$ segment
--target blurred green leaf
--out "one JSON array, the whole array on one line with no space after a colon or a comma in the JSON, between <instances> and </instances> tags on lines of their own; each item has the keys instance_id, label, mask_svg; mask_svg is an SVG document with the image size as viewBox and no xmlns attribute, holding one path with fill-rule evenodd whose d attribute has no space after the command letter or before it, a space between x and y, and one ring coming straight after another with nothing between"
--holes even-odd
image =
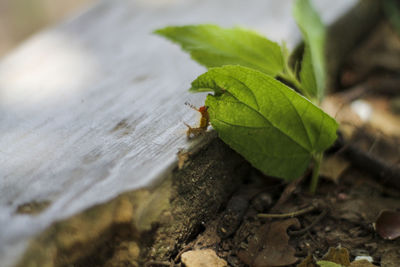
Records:
<instances>
[{"instance_id":1,"label":"blurred green leaf","mask_svg":"<svg viewBox=\"0 0 400 267\"><path fill-rule=\"evenodd\" d=\"M398 35L399 33L400 35L400 5L399 1L395 0L384 0L383 3L383 8L385 15L396 30Z\"/></svg>"},{"instance_id":2,"label":"blurred green leaf","mask_svg":"<svg viewBox=\"0 0 400 267\"><path fill-rule=\"evenodd\" d=\"M307 96L314 97L315 99L318 95L318 91L317 84L315 77L315 73L314 73L312 61L310 49L308 45L305 45L303 57L302 59L300 75L301 85L302 89L306 92Z\"/></svg>"},{"instance_id":3,"label":"blurred green leaf","mask_svg":"<svg viewBox=\"0 0 400 267\"><path fill-rule=\"evenodd\" d=\"M284 70L284 64L280 46L255 32L237 27L229 29L222 28L215 25L190 25L188 26L172 26L156 30L155 33L165 37L181 45L182 49L190 53L193 59L199 63L207 67L219 67L225 65L240 65L259 70L274 77Z\"/></svg>"},{"instance_id":4,"label":"blurred green leaf","mask_svg":"<svg viewBox=\"0 0 400 267\"><path fill-rule=\"evenodd\" d=\"M319 16L311 5L309 0L296 0L293 11L294 17L302 33L305 44L305 53L303 57L303 61L300 74L301 82L303 89L307 91L309 95L319 101L323 98L326 82L325 55L324 56L326 29Z\"/></svg>"}]
</instances>

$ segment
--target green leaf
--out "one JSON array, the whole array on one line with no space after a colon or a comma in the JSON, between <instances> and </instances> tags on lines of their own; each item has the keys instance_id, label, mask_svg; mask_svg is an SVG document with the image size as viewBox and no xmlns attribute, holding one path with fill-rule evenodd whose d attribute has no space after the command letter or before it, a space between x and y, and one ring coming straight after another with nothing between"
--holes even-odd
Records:
<instances>
[{"instance_id":1,"label":"green leaf","mask_svg":"<svg viewBox=\"0 0 400 267\"><path fill-rule=\"evenodd\" d=\"M306 169L312 157L328 148L336 140L336 130L338 126L335 120L305 98L272 77L255 70L239 66L225 66L218 68L213 68L193 81L191 91L199 92L204 91L214 91L215 95L208 95L206 101L212 126L216 129L221 139L242 155L251 163L266 174L290 180L298 178Z\"/></svg>"},{"instance_id":2,"label":"green leaf","mask_svg":"<svg viewBox=\"0 0 400 267\"><path fill-rule=\"evenodd\" d=\"M207 67L219 67L225 65L240 65L259 70L267 74L274 76L283 71L284 65L281 49L279 45L252 31L236 27L235 28L227 29L214 25L190 25L188 26L172 26L157 30L155 32L181 45L182 49L190 53L193 59L199 63Z\"/></svg>"},{"instance_id":3,"label":"green leaf","mask_svg":"<svg viewBox=\"0 0 400 267\"><path fill-rule=\"evenodd\" d=\"M323 97L326 84L326 76L325 57L324 53L325 45L326 29L317 13L311 5L309 0L296 0L293 12L295 19L302 33L305 44L305 53L303 57L303 63L301 67L300 77L303 89L308 91L310 96L320 101Z\"/></svg>"},{"instance_id":4,"label":"green leaf","mask_svg":"<svg viewBox=\"0 0 400 267\"><path fill-rule=\"evenodd\" d=\"M304 52L301 65L300 77L301 81L301 87L306 91L307 95L314 98L318 98L318 92L317 83L315 78L315 74L313 68L311 54L310 49L308 45L305 45Z\"/></svg>"},{"instance_id":5,"label":"green leaf","mask_svg":"<svg viewBox=\"0 0 400 267\"><path fill-rule=\"evenodd\" d=\"M389 21L397 32L399 35L400 33L400 3L396 0L384 0L383 3L383 10L385 14Z\"/></svg>"},{"instance_id":6,"label":"green leaf","mask_svg":"<svg viewBox=\"0 0 400 267\"><path fill-rule=\"evenodd\" d=\"M321 267L344 267L343 265L339 264L329 261L324 261L324 260L322 261L318 261L317 264Z\"/></svg>"}]
</instances>

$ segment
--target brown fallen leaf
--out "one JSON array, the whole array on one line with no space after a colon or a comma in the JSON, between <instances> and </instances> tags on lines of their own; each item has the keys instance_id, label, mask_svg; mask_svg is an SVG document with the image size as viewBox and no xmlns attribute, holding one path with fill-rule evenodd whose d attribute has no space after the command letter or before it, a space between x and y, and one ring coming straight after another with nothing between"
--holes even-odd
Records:
<instances>
[{"instance_id":1,"label":"brown fallen leaf","mask_svg":"<svg viewBox=\"0 0 400 267\"><path fill-rule=\"evenodd\" d=\"M343 158L336 154L334 154L334 155L326 157L325 156L320 168L320 175L328 178L334 182L334 183L338 183L338 181L340 177L343 173L350 165L349 161L347 161Z\"/></svg>"},{"instance_id":2,"label":"brown fallen leaf","mask_svg":"<svg viewBox=\"0 0 400 267\"><path fill-rule=\"evenodd\" d=\"M374 224L375 231L384 239L392 240L397 238L400 237L400 212L385 210L387 211L382 211L378 217L378 218Z\"/></svg>"},{"instance_id":3,"label":"brown fallen leaf","mask_svg":"<svg viewBox=\"0 0 400 267\"><path fill-rule=\"evenodd\" d=\"M400 199L396 198L386 197L388 198L382 198L374 196L358 198L358 199L351 196L349 200L337 203L335 207L331 212L332 216L336 218L344 219L356 223L362 220L367 223L373 223L376 219L382 210L387 209L391 209L395 210L396 208L400 207Z\"/></svg>"},{"instance_id":4,"label":"brown fallen leaf","mask_svg":"<svg viewBox=\"0 0 400 267\"><path fill-rule=\"evenodd\" d=\"M296 217L282 221L278 221L267 223L260 227L254 236L250 239L247 250L240 250L238 253L239 258L245 263L253 267L261 267L284 266L295 263L298 259L294 255L296 250L288 244L289 238L287 233L287 229L292 226L299 229L300 224Z\"/></svg>"},{"instance_id":5,"label":"brown fallen leaf","mask_svg":"<svg viewBox=\"0 0 400 267\"><path fill-rule=\"evenodd\" d=\"M322 259L322 260L327 261L329 261L346 266L348 266L350 265L349 254L348 250L346 248L342 247L332 248L333 247L329 248L327 255L326 253Z\"/></svg>"}]
</instances>

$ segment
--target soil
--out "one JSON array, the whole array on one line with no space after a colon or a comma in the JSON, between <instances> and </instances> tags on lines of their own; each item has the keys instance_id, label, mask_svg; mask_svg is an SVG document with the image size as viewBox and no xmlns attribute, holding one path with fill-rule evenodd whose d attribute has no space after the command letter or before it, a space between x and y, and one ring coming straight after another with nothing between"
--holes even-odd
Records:
<instances>
[{"instance_id":1,"label":"soil","mask_svg":"<svg viewBox=\"0 0 400 267\"><path fill-rule=\"evenodd\" d=\"M300 180L287 184L280 180L265 176L253 169L248 177L212 221L206 222L202 231L166 262L148 262L146 266L182 266L181 257L186 251L195 251L201 249L211 249L230 266L318 266L314 261L323 259L349 266L370 266L400 266L400 238L386 237L379 234L374 225L382 211L391 211L399 217L389 219L389 230L400 235L399 215L400 207L400 129L400 119L395 106L400 96L399 84L400 78L400 36L387 22L383 22L352 52L342 70L336 90L332 94L334 100L340 98L340 109L333 112L341 124L344 142L326 156L326 165L316 194L312 195L308 193L310 171ZM360 119L361 115L355 120L349 111L356 100L370 106L375 113L367 120ZM369 256L369 261L352 262L359 256ZM342 112L342 120L336 112Z\"/></svg>"},{"instance_id":2,"label":"soil","mask_svg":"<svg viewBox=\"0 0 400 267\"><path fill-rule=\"evenodd\" d=\"M260 180L266 180L259 174L254 174L252 179L259 180L243 186L241 190L234 195L229 203L236 203L235 209L227 207L218 218L208 224L203 232L186 249L194 250L208 248L214 249L220 257L224 258L230 266L252 266L256 258L264 256L272 259L271 265L256 265L260 266L295 266L309 255L321 259L328 252L329 248L344 247L349 251L351 261L357 256L371 256L378 267L383 260L388 261L387 257L392 257L391 261L400 263L400 240L385 240L376 233L373 227L373 223L382 210L396 210L400 205L400 191L385 188L367 174L349 167L341 177L338 184L326 179L322 180L317 193L313 196L307 193L308 189L307 180L297 187L285 203L275 208L273 214L284 214L303 210L308 207L314 207L303 214L294 217L264 219L257 216L261 213L270 213L279 196L281 185L277 180L275 186L270 185L264 190L255 196L251 196L251 192L260 191ZM276 251L280 252L280 258L275 257ZM243 202L249 205L238 205ZM233 228L227 230L227 226ZM270 227L276 230L268 229Z\"/></svg>"}]
</instances>

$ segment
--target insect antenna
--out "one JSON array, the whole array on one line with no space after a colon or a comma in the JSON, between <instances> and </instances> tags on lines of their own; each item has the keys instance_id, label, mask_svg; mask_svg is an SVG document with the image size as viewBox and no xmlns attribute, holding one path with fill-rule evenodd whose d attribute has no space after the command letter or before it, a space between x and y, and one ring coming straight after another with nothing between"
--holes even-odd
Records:
<instances>
[{"instance_id":1,"label":"insect antenna","mask_svg":"<svg viewBox=\"0 0 400 267\"><path fill-rule=\"evenodd\" d=\"M193 109L198 111L198 109L196 108L197 107L188 102L183 103Z\"/></svg>"}]
</instances>

